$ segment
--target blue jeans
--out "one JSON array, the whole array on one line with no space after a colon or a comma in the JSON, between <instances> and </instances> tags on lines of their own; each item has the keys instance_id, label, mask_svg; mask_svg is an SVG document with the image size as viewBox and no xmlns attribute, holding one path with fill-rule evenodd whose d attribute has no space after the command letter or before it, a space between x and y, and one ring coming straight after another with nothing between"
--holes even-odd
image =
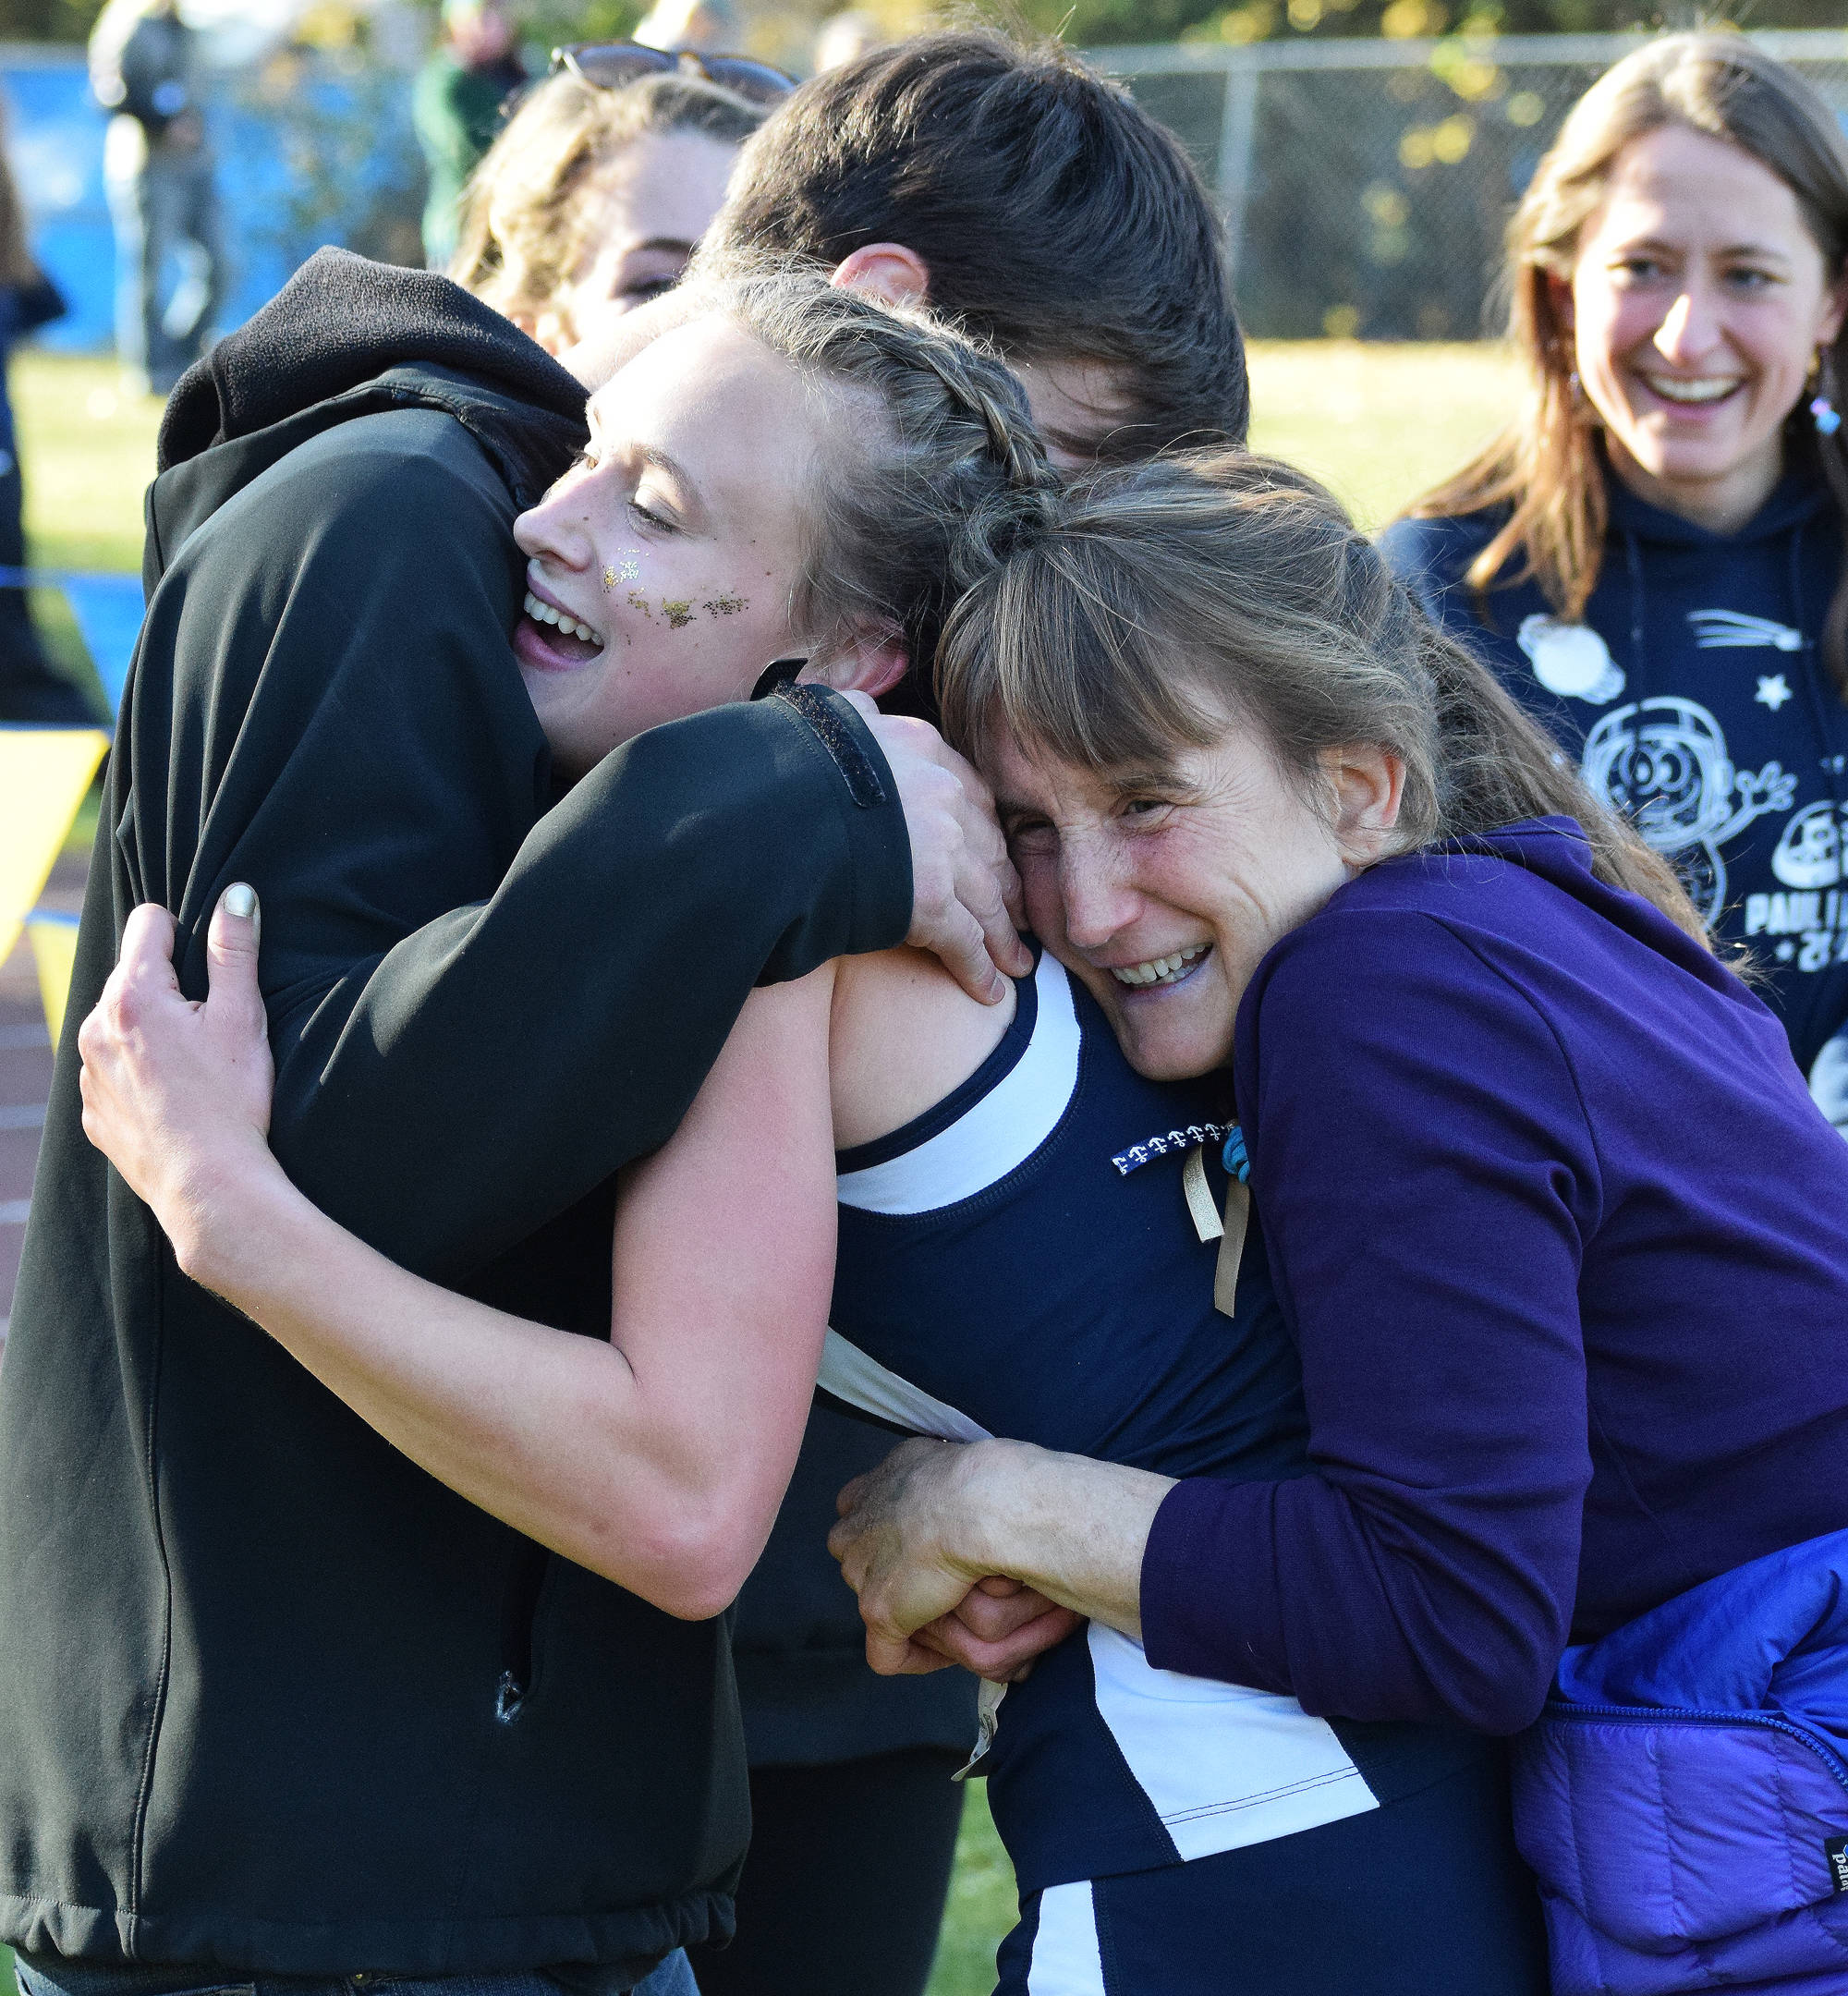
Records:
<instances>
[{"instance_id":1,"label":"blue jeans","mask_svg":"<svg viewBox=\"0 0 1848 1996\"><path fill-rule=\"evenodd\" d=\"M240 1973L220 1969L38 1957L35 1964L16 1956L16 1971L22 1996L561 1996L561 1984L538 1968L436 1977L371 1973L322 1977ZM629 1996L699 1996L696 1982L683 1951L675 1950Z\"/></svg>"}]
</instances>

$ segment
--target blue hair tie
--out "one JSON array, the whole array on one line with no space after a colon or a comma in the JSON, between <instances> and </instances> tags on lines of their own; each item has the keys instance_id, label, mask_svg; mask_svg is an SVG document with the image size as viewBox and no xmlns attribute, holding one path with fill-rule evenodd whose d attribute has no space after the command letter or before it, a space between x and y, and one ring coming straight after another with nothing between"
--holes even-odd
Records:
<instances>
[{"instance_id":1,"label":"blue hair tie","mask_svg":"<svg viewBox=\"0 0 1848 1996\"><path fill-rule=\"evenodd\" d=\"M1247 1182L1250 1174L1250 1164L1241 1126L1234 1123L1226 1139L1222 1150L1222 1162L1227 1173L1241 1183Z\"/></svg>"}]
</instances>

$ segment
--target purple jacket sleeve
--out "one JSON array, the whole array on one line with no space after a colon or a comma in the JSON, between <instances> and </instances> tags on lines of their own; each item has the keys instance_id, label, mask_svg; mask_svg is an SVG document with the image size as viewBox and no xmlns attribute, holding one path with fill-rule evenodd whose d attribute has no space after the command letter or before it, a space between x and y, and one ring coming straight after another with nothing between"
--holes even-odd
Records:
<instances>
[{"instance_id":1,"label":"purple jacket sleeve","mask_svg":"<svg viewBox=\"0 0 1848 1996\"><path fill-rule=\"evenodd\" d=\"M1589 1467L1585 1360L1576 1295L1583 1242L1598 1223L1599 1163L1566 1051L1532 1000L1446 925L1422 913L1331 910L1304 926L1265 961L1240 1013L1236 1085L1279 1302L1301 1346L1314 1473L1282 1484L1183 1480L1162 1504L1148 1543L1141 1585L1146 1650L1157 1666L1293 1693L1310 1712L1363 1719L1453 1720L1490 1734L1514 1731L1536 1716L1568 1635Z\"/></svg>"}]
</instances>

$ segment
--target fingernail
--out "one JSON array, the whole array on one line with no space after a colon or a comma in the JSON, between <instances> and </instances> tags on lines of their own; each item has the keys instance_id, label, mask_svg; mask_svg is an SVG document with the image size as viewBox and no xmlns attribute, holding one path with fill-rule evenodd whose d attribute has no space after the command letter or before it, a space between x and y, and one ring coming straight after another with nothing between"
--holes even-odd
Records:
<instances>
[{"instance_id":1,"label":"fingernail","mask_svg":"<svg viewBox=\"0 0 1848 1996\"><path fill-rule=\"evenodd\" d=\"M223 905L227 914L237 919L251 919L258 905L255 890L246 883L238 882L227 887L223 897Z\"/></svg>"}]
</instances>

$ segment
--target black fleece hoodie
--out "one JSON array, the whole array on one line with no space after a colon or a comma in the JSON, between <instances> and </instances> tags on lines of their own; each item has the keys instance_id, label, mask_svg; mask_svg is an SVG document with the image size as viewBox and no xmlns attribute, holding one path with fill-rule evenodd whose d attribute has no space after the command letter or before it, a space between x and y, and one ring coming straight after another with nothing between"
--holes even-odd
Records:
<instances>
[{"instance_id":1,"label":"black fleece hoodie","mask_svg":"<svg viewBox=\"0 0 1848 1996\"><path fill-rule=\"evenodd\" d=\"M677 1943L730 1930L730 1893L748 1832L743 1759L723 1623L681 1624L519 1537L410 1465L261 1333L180 1276L152 1220L81 1136L73 1033L106 979L128 910L154 899L177 916L181 987L203 996L205 923L225 885L247 879L263 902L261 973L277 1065L274 1146L313 1199L403 1265L554 1325L606 1335L612 1173L672 1133L753 984L902 939L910 900L908 849L888 769L845 703L736 705L650 732L611 756L553 808L547 755L507 643L524 584L509 526L580 444L582 391L528 339L445 281L325 251L176 392L148 504L149 613L117 733L0 1392L0 1934L28 1951L285 1973L452 1972L579 1963L614 1988Z\"/></svg>"}]
</instances>

